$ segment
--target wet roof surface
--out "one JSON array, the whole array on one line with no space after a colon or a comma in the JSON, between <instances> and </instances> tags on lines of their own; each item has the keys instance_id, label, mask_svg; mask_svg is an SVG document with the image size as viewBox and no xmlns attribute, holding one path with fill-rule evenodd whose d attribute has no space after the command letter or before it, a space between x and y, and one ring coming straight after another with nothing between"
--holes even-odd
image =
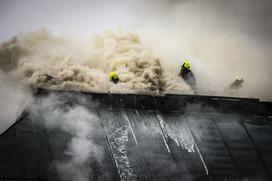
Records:
<instances>
[{"instance_id":1,"label":"wet roof surface","mask_svg":"<svg viewBox=\"0 0 272 181\"><path fill-rule=\"evenodd\" d=\"M223 113L208 109L204 112L194 111L166 111L124 108L114 108L110 106L93 106L77 101L77 105L91 112L90 120L92 133L87 138L97 149L89 159L87 163L88 180L197 180L201 181L210 180L245 180L252 181L271 180L272 172L272 129L269 116L231 113ZM26 178L36 180L48 179L71 180L69 173L60 176L59 170L55 168L56 163L69 160L72 155L66 152L74 136L69 131L55 127L49 127L36 123L45 119L40 113L37 117L27 113L17 123L0 136L0 178L18 180ZM65 115L67 108L62 108ZM79 169L85 169L86 161L84 167Z\"/></svg>"}]
</instances>

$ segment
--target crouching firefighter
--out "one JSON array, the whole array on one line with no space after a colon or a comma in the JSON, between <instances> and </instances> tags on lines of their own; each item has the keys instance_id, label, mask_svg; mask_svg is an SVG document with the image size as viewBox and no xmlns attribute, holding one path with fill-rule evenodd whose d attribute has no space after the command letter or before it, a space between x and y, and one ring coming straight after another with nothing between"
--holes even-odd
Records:
<instances>
[{"instance_id":1,"label":"crouching firefighter","mask_svg":"<svg viewBox=\"0 0 272 181\"><path fill-rule=\"evenodd\" d=\"M117 83L119 82L119 78L117 73L115 72L110 72L109 75L109 80L116 84Z\"/></svg>"},{"instance_id":2,"label":"crouching firefighter","mask_svg":"<svg viewBox=\"0 0 272 181\"><path fill-rule=\"evenodd\" d=\"M244 81L244 79L239 77L235 77L234 81L229 85L229 89L233 90L237 90L236 91L240 89L241 87L242 89L242 85Z\"/></svg>"},{"instance_id":3,"label":"crouching firefighter","mask_svg":"<svg viewBox=\"0 0 272 181\"><path fill-rule=\"evenodd\" d=\"M180 71L179 76L193 89L194 93L195 91L196 82L195 77L193 73L190 69L190 64L188 60L185 60L182 65Z\"/></svg>"}]
</instances>

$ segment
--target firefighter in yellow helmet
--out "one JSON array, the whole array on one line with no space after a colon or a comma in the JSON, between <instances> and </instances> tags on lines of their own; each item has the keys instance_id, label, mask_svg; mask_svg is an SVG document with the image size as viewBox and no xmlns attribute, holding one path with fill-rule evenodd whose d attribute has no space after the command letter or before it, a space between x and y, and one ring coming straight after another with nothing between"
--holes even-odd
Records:
<instances>
[{"instance_id":1,"label":"firefighter in yellow helmet","mask_svg":"<svg viewBox=\"0 0 272 181\"><path fill-rule=\"evenodd\" d=\"M190 69L191 68L190 66L190 62L187 60L185 60L182 65L180 71L179 75L193 90L195 90L195 86L196 82L195 77L193 73Z\"/></svg>"},{"instance_id":2,"label":"firefighter in yellow helmet","mask_svg":"<svg viewBox=\"0 0 272 181\"><path fill-rule=\"evenodd\" d=\"M118 83L119 81L118 74L117 73L113 71L114 72L110 72L109 75L109 80L113 82L114 83Z\"/></svg>"}]
</instances>

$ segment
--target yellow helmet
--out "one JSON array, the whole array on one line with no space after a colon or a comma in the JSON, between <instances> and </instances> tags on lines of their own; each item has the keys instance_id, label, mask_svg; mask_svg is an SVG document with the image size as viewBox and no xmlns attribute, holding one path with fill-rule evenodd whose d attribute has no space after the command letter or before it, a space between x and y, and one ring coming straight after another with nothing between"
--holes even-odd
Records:
<instances>
[{"instance_id":1,"label":"yellow helmet","mask_svg":"<svg viewBox=\"0 0 272 181\"><path fill-rule=\"evenodd\" d=\"M110 72L109 75L109 80L111 81L118 78L118 74L117 73L113 71L114 72Z\"/></svg>"},{"instance_id":2,"label":"yellow helmet","mask_svg":"<svg viewBox=\"0 0 272 181\"><path fill-rule=\"evenodd\" d=\"M190 69L190 64L188 60L186 60L184 61L182 66L188 69Z\"/></svg>"}]
</instances>

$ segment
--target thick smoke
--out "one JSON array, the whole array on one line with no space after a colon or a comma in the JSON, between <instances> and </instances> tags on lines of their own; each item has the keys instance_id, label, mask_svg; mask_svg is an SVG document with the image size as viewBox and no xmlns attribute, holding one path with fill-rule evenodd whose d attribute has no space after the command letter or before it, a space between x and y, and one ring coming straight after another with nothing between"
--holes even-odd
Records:
<instances>
[{"instance_id":1,"label":"thick smoke","mask_svg":"<svg viewBox=\"0 0 272 181\"><path fill-rule=\"evenodd\" d=\"M176 91L180 90L184 93L191 91L183 81L165 71L161 65L159 58L141 44L139 37L133 33L125 33L121 31L115 32L106 32L101 35L97 35L89 42L77 42L71 39L52 35L47 30L44 29L20 36L15 37L9 41L2 44L0 48L0 67L10 76L19 81L26 83L34 88L44 87L49 89L100 92L118 92L127 93L131 92L138 93L156 93ZM119 75L120 83L116 85L108 81L107 74L112 71L116 71Z\"/></svg>"},{"instance_id":2,"label":"thick smoke","mask_svg":"<svg viewBox=\"0 0 272 181\"><path fill-rule=\"evenodd\" d=\"M190 1L184 0L132 1L69 1L38 1L34 0L18 1L8 1L2 0L0 4L0 23L1 29L0 38L2 42L0 46L0 53L1 85L0 89L1 115L1 132L14 122L29 94L24 85L34 88L41 87L64 90L134 93L190 93L189 87L177 77L180 66L184 58L190 59L192 69L196 76L198 94L254 97L272 101L271 69L272 45L271 33L272 29L272 5L270 0L244 0L238 1L232 0L220 1L212 0L202 1L196 0ZM243 87L238 91L229 91L228 86L237 75L244 79ZM116 85L109 82L107 75L110 70L116 70L120 75L121 83ZM125 33L120 31L101 33L106 29L114 29L120 27L125 28ZM88 39L93 32L100 32L92 40ZM54 33L50 33L44 29L33 31L41 27L45 27ZM72 36L56 35L61 33L66 33Z\"/></svg>"},{"instance_id":3,"label":"thick smoke","mask_svg":"<svg viewBox=\"0 0 272 181\"><path fill-rule=\"evenodd\" d=\"M14 1L1 0L0 5L0 25L1 29L0 38L2 42L0 46L0 133L6 129L14 122L21 111L30 93L27 87L35 88L42 87L50 89L99 92L144 93L191 93L190 88L181 80L177 76L182 62L185 58L190 60L192 69L196 76L198 94L240 96L249 97L255 97L267 100L272 100L272 86L271 81L272 33L272 6L270 0L226 0L222 1L214 0L201 1L197 0L165 0L93 1L82 0L78 1L40 1L36 0ZM94 143L91 138L94 133L93 124L98 118L86 109L79 106L64 113L61 109L51 110L58 103L56 98L50 98L37 108L43 115L46 126L53 129L58 128L73 135L65 153L71 159L55 163L61 177L67 176L75 180L86 180L91 178L89 167L85 166L93 159L102 159L104 155L99 155L101 148ZM242 88L238 91L232 92L227 89L235 76L241 76L245 81ZM109 83L107 76L110 71L117 71L120 75L120 84ZM126 31L102 32L108 29L115 30L121 26ZM59 35L66 32L69 36ZM93 32L99 32L91 38Z\"/></svg>"},{"instance_id":4,"label":"thick smoke","mask_svg":"<svg viewBox=\"0 0 272 181\"><path fill-rule=\"evenodd\" d=\"M139 5L138 9L143 9L143 16L145 16L148 23L137 21L140 33L145 44L149 46L156 44L153 48L162 61L162 65L166 69L177 73L178 69L184 58L188 58L191 62L193 70L196 76L198 92L199 94L241 96L246 97L253 97L271 100L272 86L270 82L272 64L271 61L272 53L271 29L272 27L271 21L266 21L272 17L272 6L271 1L253 1L249 0L235 1L215 1L211 0L205 1L162 1L151 2L147 2L150 6ZM238 91L229 91L228 86L237 75L244 79L243 87Z\"/></svg>"},{"instance_id":5,"label":"thick smoke","mask_svg":"<svg viewBox=\"0 0 272 181\"><path fill-rule=\"evenodd\" d=\"M188 93L188 87L181 81L177 77L180 66L184 58L188 58L191 62L197 81L197 94L254 97L271 100L272 87L269 79L271 75L271 54L272 44L271 33L272 25L270 20L272 9L271 1L267 0L256 1L252 0L245 0L237 1L233 0L219 1L214 0L200 1L196 0L190 1L184 0L132 1L85 1L75 2L57 1L39 2L28 0L29 3L21 2L14 3L5 1L1 3L3 11L0 20L8 31L3 31L2 41L12 35L34 29L43 26L54 32L52 35L45 30L20 35L1 46L0 65L3 70L35 87L45 87L55 89L62 89L92 91L133 92L153 93L157 92ZM87 40L92 32L102 32L106 29L115 29L120 26L133 33L101 33L92 40ZM229 91L228 86L237 75L244 79L243 87L238 91ZM107 78L107 73L112 70L120 72L121 84L116 85L110 84ZM69 38L55 35L55 32L60 33L68 33L75 37L85 37L86 41L82 42ZM18 17L25 25L16 25L7 19L13 19ZM34 8L38 11L28 11Z\"/></svg>"},{"instance_id":6,"label":"thick smoke","mask_svg":"<svg viewBox=\"0 0 272 181\"><path fill-rule=\"evenodd\" d=\"M270 0L239 0L226 0L222 1L212 0L203 1L197 0L159 0L155 1L149 0L110 1L106 0L96 1L83 0L79 1L40 1L36 0L14 1L1 0L0 5L0 25L1 29L0 38L1 42L0 49L1 88L0 86L1 119L10 121L1 121L2 130L6 129L2 122L12 124L17 114L15 109L23 109L24 102L27 92L22 84L34 88L41 87L64 90L135 93L190 93L189 87L177 77L179 69L184 58L190 59L191 67L196 77L198 94L239 96L260 98L266 100L272 100L272 85L270 80L272 65L271 61L272 53L272 20L272 4ZM228 87L237 75L245 80L242 87L239 91L230 91ZM107 75L110 70L116 70L120 75L121 83L116 85L109 82ZM124 33L120 31L101 33L108 29L115 30L120 27L125 29ZM93 32L99 32L93 38L89 39ZM70 35L64 37L63 33ZM45 27L46 29L36 30Z\"/></svg>"}]
</instances>

